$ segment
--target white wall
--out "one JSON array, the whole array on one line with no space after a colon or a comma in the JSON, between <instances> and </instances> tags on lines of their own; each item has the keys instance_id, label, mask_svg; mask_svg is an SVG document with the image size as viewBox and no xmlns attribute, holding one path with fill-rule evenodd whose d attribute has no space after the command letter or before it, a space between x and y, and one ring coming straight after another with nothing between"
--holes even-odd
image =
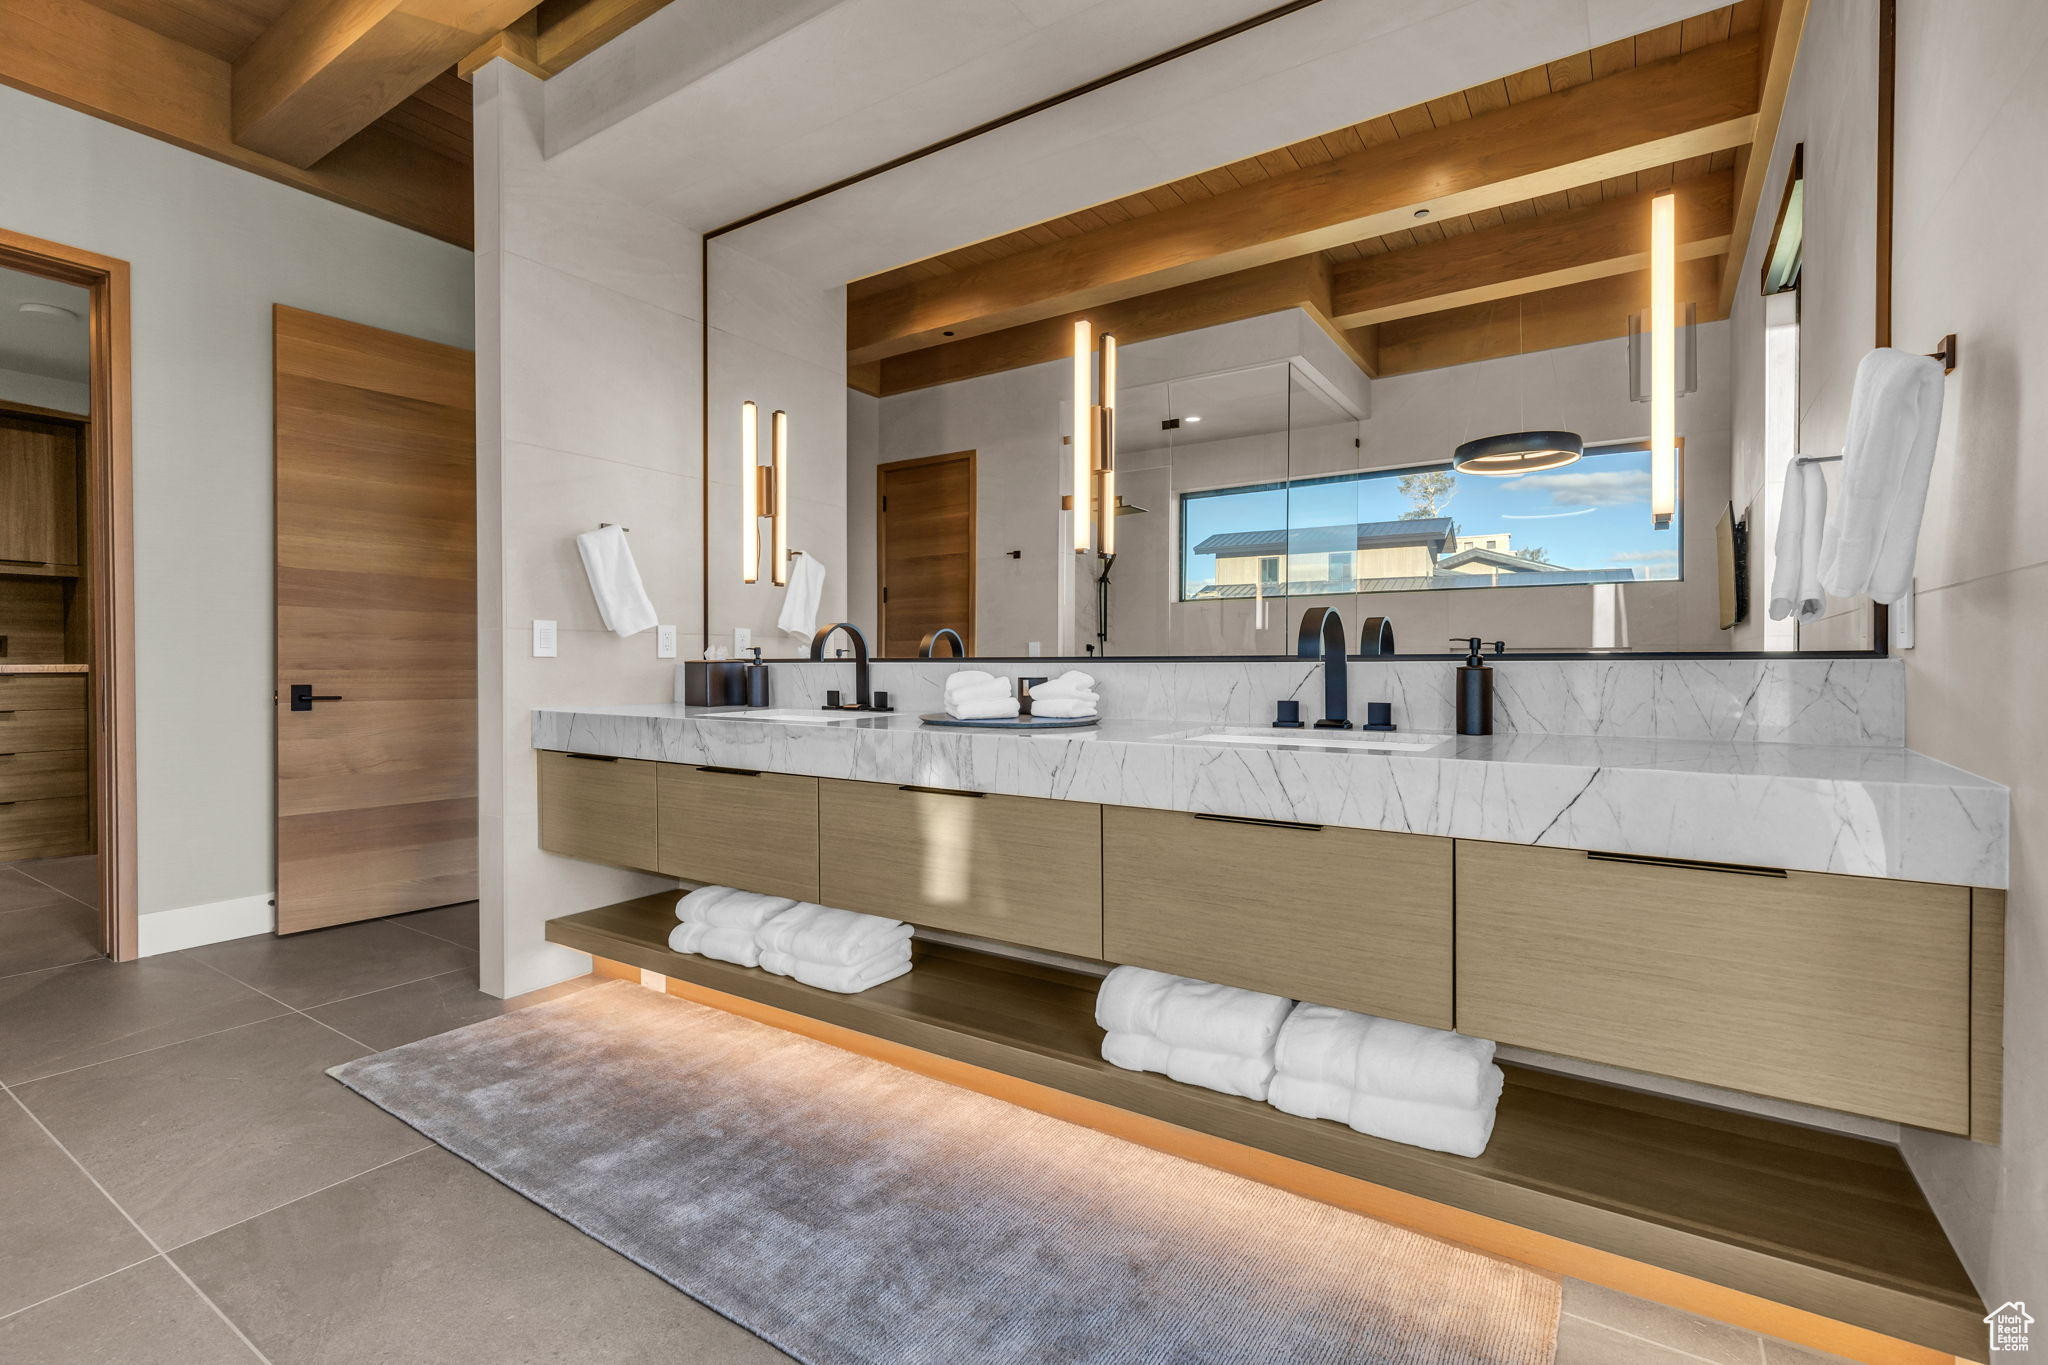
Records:
<instances>
[{"instance_id":1,"label":"white wall","mask_svg":"<svg viewBox=\"0 0 2048 1365\"><path fill-rule=\"evenodd\" d=\"M87 383L61 379L9 369L0 368L0 399L66 412L83 414L89 411L91 386Z\"/></svg>"},{"instance_id":2,"label":"white wall","mask_svg":"<svg viewBox=\"0 0 2048 1365\"><path fill-rule=\"evenodd\" d=\"M9 229L126 260L133 266L133 426L139 896L143 914L269 895L273 889L272 376L272 303L282 303L459 346L472 343L471 254L358 212L11 89L0 89L0 213Z\"/></svg>"},{"instance_id":3,"label":"white wall","mask_svg":"<svg viewBox=\"0 0 2048 1365\"><path fill-rule=\"evenodd\" d=\"M483 986L494 993L515 994L587 971L587 957L543 942L544 921L674 883L540 852L529 712L550 703L667 701L675 663L657 658L655 631L620 640L602 628L573 540L604 521L626 526L642 578L662 620L695 630L700 598L699 238L658 215L582 185L541 158L541 82L500 60L475 74L478 339L479 655ZM558 657L532 658L532 621L558 622ZM683 635L682 657L701 653L701 635Z\"/></svg>"},{"instance_id":4,"label":"white wall","mask_svg":"<svg viewBox=\"0 0 2048 1365\"><path fill-rule=\"evenodd\" d=\"M1907 653L1909 745L2011 786L2013 840L2007 936L2004 1141L1995 1147L1922 1133L1908 1134L1907 1156L1989 1304L2025 1298L2037 1314L2048 1291L2048 717L2040 704L2048 668L2048 485L2048 274L2040 269L2040 222L2048 210L2048 184L2033 170L2048 130L2048 8L2030 0L1981 0L1963 21L1953 6L1930 0L1901 0L1899 24L1894 336L1899 346L1925 350L1951 330L1960 336L1961 364L1946 383L1944 422L1917 566L1917 645Z\"/></svg>"}]
</instances>

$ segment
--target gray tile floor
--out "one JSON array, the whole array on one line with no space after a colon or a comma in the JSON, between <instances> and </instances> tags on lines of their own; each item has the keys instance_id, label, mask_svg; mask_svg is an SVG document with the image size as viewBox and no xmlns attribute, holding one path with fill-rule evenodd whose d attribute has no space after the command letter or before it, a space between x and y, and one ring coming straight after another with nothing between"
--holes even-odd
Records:
<instances>
[{"instance_id":1,"label":"gray tile floor","mask_svg":"<svg viewBox=\"0 0 2048 1365\"><path fill-rule=\"evenodd\" d=\"M187 1365L268 1360L278 1365L662 1361L663 1365L770 1365L788 1358L444 1151L321 1074L330 1065L584 988L584 980L506 1002L475 989L476 908L454 907L279 939L263 936L117 965L89 954L42 959L51 934L7 933L5 916L66 909L35 886L74 903L90 883L68 868L46 881L0 875L0 1361ZM1567 1282L1560 1365L1812 1365L1832 1359L1589 1285Z\"/></svg>"}]
</instances>

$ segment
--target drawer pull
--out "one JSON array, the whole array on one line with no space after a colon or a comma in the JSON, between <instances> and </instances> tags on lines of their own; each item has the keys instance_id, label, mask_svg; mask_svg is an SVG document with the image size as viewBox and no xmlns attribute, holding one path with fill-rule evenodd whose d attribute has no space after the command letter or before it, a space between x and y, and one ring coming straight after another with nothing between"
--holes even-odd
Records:
<instances>
[{"instance_id":1,"label":"drawer pull","mask_svg":"<svg viewBox=\"0 0 2048 1365\"><path fill-rule=\"evenodd\" d=\"M568 758L588 761L615 762L619 761L618 757L574 752L570 752L563 755Z\"/></svg>"},{"instance_id":2,"label":"drawer pull","mask_svg":"<svg viewBox=\"0 0 2048 1365\"><path fill-rule=\"evenodd\" d=\"M1285 821L1272 819L1214 814L1198 813L1193 816L1199 820L1310 832L1321 832L1325 827L1319 824Z\"/></svg>"},{"instance_id":3,"label":"drawer pull","mask_svg":"<svg viewBox=\"0 0 2048 1365\"><path fill-rule=\"evenodd\" d=\"M1784 879L1789 875L1784 869L1779 868L1667 857L1588 851L1585 857L1594 861L1706 871L1737 875Z\"/></svg>"},{"instance_id":4,"label":"drawer pull","mask_svg":"<svg viewBox=\"0 0 2048 1365\"><path fill-rule=\"evenodd\" d=\"M706 773L747 777L758 777L762 775L761 771L718 766L696 765L696 771Z\"/></svg>"},{"instance_id":5,"label":"drawer pull","mask_svg":"<svg viewBox=\"0 0 2048 1365\"><path fill-rule=\"evenodd\" d=\"M908 784L899 784L899 791L978 799L985 797L986 793Z\"/></svg>"},{"instance_id":6,"label":"drawer pull","mask_svg":"<svg viewBox=\"0 0 2048 1365\"><path fill-rule=\"evenodd\" d=\"M6 801L0 801L0 808L11 807L17 803L11 799Z\"/></svg>"},{"instance_id":7,"label":"drawer pull","mask_svg":"<svg viewBox=\"0 0 2048 1365\"><path fill-rule=\"evenodd\" d=\"M13 710L0 710L0 721L12 721L16 718L17 712Z\"/></svg>"}]
</instances>

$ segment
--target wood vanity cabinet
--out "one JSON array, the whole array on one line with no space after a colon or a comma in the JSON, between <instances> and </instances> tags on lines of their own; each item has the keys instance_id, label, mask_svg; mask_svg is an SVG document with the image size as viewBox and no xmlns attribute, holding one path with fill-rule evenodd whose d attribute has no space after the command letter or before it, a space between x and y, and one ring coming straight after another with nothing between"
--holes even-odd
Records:
<instances>
[{"instance_id":1,"label":"wood vanity cabinet","mask_svg":"<svg viewBox=\"0 0 2048 1365\"><path fill-rule=\"evenodd\" d=\"M658 850L655 870L669 876L805 901L819 900L819 781L813 777L696 765L664 763L657 765Z\"/></svg>"},{"instance_id":2,"label":"wood vanity cabinet","mask_svg":"<svg viewBox=\"0 0 2048 1365\"><path fill-rule=\"evenodd\" d=\"M1971 911L1968 889L1902 881L1714 866L1459 840L1457 858L1457 1028L1505 1043L1951 1132L1969 1132Z\"/></svg>"},{"instance_id":3,"label":"wood vanity cabinet","mask_svg":"<svg viewBox=\"0 0 2048 1365\"><path fill-rule=\"evenodd\" d=\"M1104 811L1104 958L1114 961L1445 1029L1453 1025L1452 841L1416 835L1249 820L1110 806Z\"/></svg>"},{"instance_id":4,"label":"wood vanity cabinet","mask_svg":"<svg viewBox=\"0 0 2048 1365\"><path fill-rule=\"evenodd\" d=\"M0 860L69 856L93 851L91 828L87 807L86 678L76 675L0 674Z\"/></svg>"},{"instance_id":5,"label":"wood vanity cabinet","mask_svg":"<svg viewBox=\"0 0 2048 1365\"><path fill-rule=\"evenodd\" d=\"M1102 958L1102 808L1094 804L826 779L820 783L821 901L831 906L897 918L920 925L1092 958Z\"/></svg>"},{"instance_id":6,"label":"wood vanity cabinet","mask_svg":"<svg viewBox=\"0 0 2048 1365\"><path fill-rule=\"evenodd\" d=\"M657 863L656 762L545 750L537 752L540 847L549 852L633 869L654 870Z\"/></svg>"}]
</instances>

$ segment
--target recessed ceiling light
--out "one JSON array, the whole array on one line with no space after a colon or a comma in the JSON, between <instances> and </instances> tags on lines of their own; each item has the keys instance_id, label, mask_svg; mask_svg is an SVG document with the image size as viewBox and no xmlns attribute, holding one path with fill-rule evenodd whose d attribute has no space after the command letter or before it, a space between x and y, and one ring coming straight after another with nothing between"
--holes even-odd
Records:
<instances>
[{"instance_id":1,"label":"recessed ceiling light","mask_svg":"<svg viewBox=\"0 0 2048 1365\"><path fill-rule=\"evenodd\" d=\"M18 304L18 312L62 321L75 322L80 319L80 314L72 310L48 303L31 301Z\"/></svg>"},{"instance_id":2,"label":"recessed ceiling light","mask_svg":"<svg viewBox=\"0 0 2048 1365\"><path fill-rule=\"evenodd\" d=\"M1185 421L1191 423L1197 423L1204 419L1196 415L1191 415L1184 418Z\"/></svg>"},{"instance_id":3,"label":"recessed ceiling light","mask_svg":"<svg viewBox=\"0 0 2048 1365\"><path fill-rule=\"evenodd\" d=\"M1430 216L1431 211L1426 208L1419 208L1413 212L1413 217L1417 219L1424 219Z\"/></svg>"}]
</instances>

